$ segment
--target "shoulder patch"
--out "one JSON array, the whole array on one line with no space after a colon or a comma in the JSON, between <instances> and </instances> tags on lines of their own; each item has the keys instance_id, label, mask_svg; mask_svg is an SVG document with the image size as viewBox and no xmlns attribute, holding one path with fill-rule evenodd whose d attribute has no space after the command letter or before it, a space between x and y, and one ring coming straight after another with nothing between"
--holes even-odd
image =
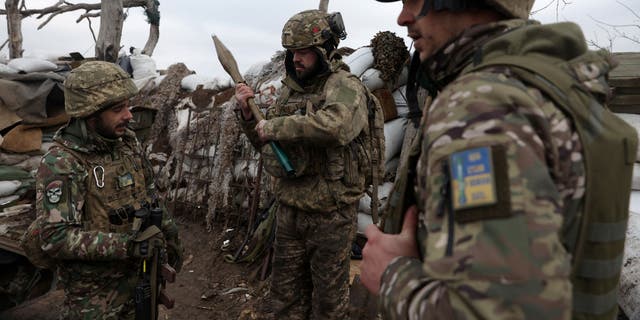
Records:
<instances>
[{"instance_id":1,"label":"shoulder patch","mask_svg":"<svg viewBox=\"0 0 640 320\"><path fill-rule=\"evenodd\" d=\"M455 213L455 220L461 223L493 218L511 217L510 196L510 189L506 161L506 154L501 146L481 147L469 149L454 153L448 157L451 182L450 186L451 206Z\"/></svg>"},{"instance_id":2,"label":"shoulder patch","mask_svg":"<svg viewBox=\"0 0 640 320\"><path fill-rule=\"evenodd\" d=\"M495 189L495 179L491 153L489 147L482 147L453 153L449 158L449 165L452 184L452 202L454 210L493 204L497 201Z\"/></svg>"},{"instance_id":3,"label":"shoulder patch","mask_svg":"<svg viewBox=\"0 0 640 320\"><path fill-rule=\"evenodd\" d=\"M63 196L64 184L63 180L59 179L50 181L45 188L45 196L48 203L52 204L56 204L60 202Z\"/></svg>"}]
</instances>

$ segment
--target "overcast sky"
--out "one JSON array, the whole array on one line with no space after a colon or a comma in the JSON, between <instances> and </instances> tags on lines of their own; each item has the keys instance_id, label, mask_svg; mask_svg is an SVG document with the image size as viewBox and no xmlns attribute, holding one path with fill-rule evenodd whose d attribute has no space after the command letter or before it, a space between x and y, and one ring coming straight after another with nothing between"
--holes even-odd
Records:
<instances>
[{"instance_id":1,"label":"overcast sky","mask_svg":"<svg viewBox=\"0 0 640 320\"><path fill-rule=\"evenodd\" d=\"M182 62L200 75L227 77L218 62L210 36L215 33L234 54L242 73L253 64L268 60L276 50L280 50L280 35L282 27L288 18L299 11L317 8L319 0L249 0L239 1L217 0L160 0L160 39L153 56L159 69L165 69L173 63ZM603 1L599 0L573 0L571 4L558 8L551 6L535 14L532 18L547 23L562 21L574 21L581 25L587 38L609 48L609 39L613 39L613 51L640 51L640 45L614 35L610 28L598 24L596 20L611 24L631 24L640 25L640 19L628 10L625 5L640 15L640 2L636 0ZM76 51L88 57L94 55L93 40L86 20L74 23L83 11L78 11L58 15L41 30L36 27L43 21L30 17L23 20L22 28L24 41L25 56L64 55ZM404 38L408 47L411 43L406 36L406 29L395 24L401 3L379 3L372 0L330 0L329 11L340 11L344 19L348 35L341 45L356 48L367 45L372 37L379 31L391 31ZM121 44L126 48L131 46L144 47L149 29L141 8L131 8L125 22ZM29 9L42 8L54 4L57 0L25 0ZM3 14L0 18L0 45L7 37L6 18ZM553 0L538 0L533 12L549 4ZM621 29L640 39L640 28ZM92 26L95 31L99 30L99 19L93 19ZM98 0L86 0L82 2L94 3ZM6 47L0 55L8 53Z\"/></svg>"}]
</instances>

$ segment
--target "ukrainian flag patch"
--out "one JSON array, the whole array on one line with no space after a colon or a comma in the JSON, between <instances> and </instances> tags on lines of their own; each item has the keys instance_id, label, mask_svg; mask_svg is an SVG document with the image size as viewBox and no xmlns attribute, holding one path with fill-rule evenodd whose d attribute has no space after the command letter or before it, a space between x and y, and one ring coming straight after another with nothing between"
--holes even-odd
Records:
<instances>
[{"instance_id":1,"label":"ukrainian flag patch","mask_svg":"<svg viewBox=\"0 0 640 320\"><path fill-rule=\"evenodd\" d=\"M477 207L495 204L497 200L495 184L495 177L492 159L492 155L490 147L481 147L453 153L449 157L449 163L451 182L452 205L454 210Z\"/></svg>"}]
</instances>

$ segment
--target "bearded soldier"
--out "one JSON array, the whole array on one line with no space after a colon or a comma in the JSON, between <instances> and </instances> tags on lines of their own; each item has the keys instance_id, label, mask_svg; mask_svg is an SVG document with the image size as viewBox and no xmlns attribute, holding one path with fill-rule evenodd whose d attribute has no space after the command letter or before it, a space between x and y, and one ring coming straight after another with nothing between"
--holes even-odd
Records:
<instances>
[{"instance_id":1,"label":"bearded soldier","mask_svg":"<svg viewBox=\"0 0 640 320\"><path fill-rule=\"evenodd\" d=\"M606 82L607 74L615 65L606 51L588 51L581 29L571 22L547 25L527 20L534 0L405 0L397 20L399 25L405 26L416 50L409 73L417 75L410 82L429 91L433 101L424 107L419 132L411 148L411 160L400 174L390 199L389 213L406 212L402 230L384 230L400 234L386 234L371 225L366 231L368 242L363 251L362 282L374 293L379 294L384 319L615 319L617 311L616 295L622 260L633 157L637 144L636 132L605 109L609 88Z\"/></svg>"},{"instance_id":2,"label":"bearded soldier","mask_svg":"<svg viewBox=\"0 0 640 320\"><path fill-rule=\"evenodd\" d=\"M275 192L278 204L271 291L276 319L348 319L349 262L351 242L355 234L356 203L364 192L366 165L362 162L369 156L365 141L368 131L368 103L370 98L367 90L356 76L351 75L336 50L339 40L346 36L340 14L327 14L317 10L308 10L296 14L287 21L282 32L282 45L286 49L284 89L274 104L267 109L266 120L256 123L246 102L254 93L247 85L237 84L236 97L240 107L239 119L244 131L257 149L261 147L266 170L278 180ZM296 170L296 176L286 176L268 145L263 146L267 140L279 141Z\"/></svg>"},{"instance_id":3,"label":"bearded soldier","mask_svg":"<svg viewBox=\"0 0 640 320\"><path fill-rule=\"evenodd\" d=\"M64 83L65 109L71 118L70 122L56 133L53 146L43 158L37 173L37 195L36 204L38 219L26 238L37 241L42 252L52 259L57 267L59 280L66 292L61 319L132 319L134 315L134 294L140 263L152 250L140 250L141 243L131 230L136 212L145 208L162 205L158 203L154 188L154 177L133 132L126 127L132 116L129 110L129 99L137 93L137 89L128 75L116 65L106 62L96 61L85 63L71 71ZM182 249L176 225L165 210L162 220L162 230L148 228L146 245L166 246L169 263L179 270L182 262Z\"/></svg>"}]
</instances>

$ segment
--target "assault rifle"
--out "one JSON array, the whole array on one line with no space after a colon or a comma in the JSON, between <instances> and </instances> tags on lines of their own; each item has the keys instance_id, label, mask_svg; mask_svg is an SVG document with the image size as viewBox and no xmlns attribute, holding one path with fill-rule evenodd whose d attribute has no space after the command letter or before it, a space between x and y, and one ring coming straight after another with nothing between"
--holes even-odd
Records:
<instances>
[{"instance_id":1,"label":"assault rifle","mask_svg":"<svg viewBox=\"0 0 640 320\"><path fill-rule=\"evenodd\" d=\"M165 248L153 247L150 248L148 241L141 243L140 250L144 255L148 250L152 250L152 254L150 259L143 259L139 271L140 278L135 288L135 320L156 320L158 317L158 304L163 304L168 310L174 307L175 300L166 294L165 290L166 282L172 283L175 281L176 271L167 262L166 252ZM138 232L147 228L153 225L161 229L162 217L162 209L156 205L152 206L148 203L144 203L141 208L135 211L133 226L134 231Z\"/></svg>"}]
</instances>

